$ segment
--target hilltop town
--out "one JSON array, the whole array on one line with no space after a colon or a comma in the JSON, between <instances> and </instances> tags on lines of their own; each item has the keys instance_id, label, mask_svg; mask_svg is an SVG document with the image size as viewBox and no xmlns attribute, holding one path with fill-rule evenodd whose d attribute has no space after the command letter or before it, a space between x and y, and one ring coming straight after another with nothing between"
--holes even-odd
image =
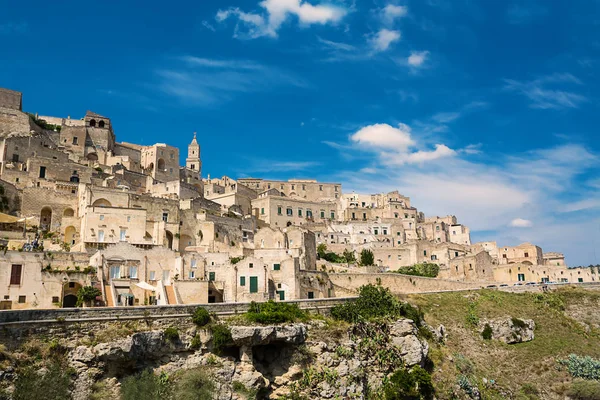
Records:
<instances>
[{"instance_id":1,"label":"hilltop town","mask_svg":"<svg viewBox=\"0 0 600 400\"><path fill-rule=\"evenodd\" d=\"M341 184L304 180L279 181L256 178L214 178L202 175L201 137L191 133L184 166L180 166L180 149L161 142L149 146L118 141L111 119L88 110L81 119L23 112L22 93L0 88L0 212L0 234L5 252L0 254L0 309L56 308L77 306L81 288L94 287L100 293L90 305L98 307L216 303L333 298L355 293L361 284L379 282L398 293L543 283L576 283L596 281L598 271L593 268L568 268L562 253L545 251L528 242L515 247L498 246L496 242L471 243L470 230L454 216L425 216L409 198L398 192L372 194L346 193Z\"/></svg>"}]
</instances>

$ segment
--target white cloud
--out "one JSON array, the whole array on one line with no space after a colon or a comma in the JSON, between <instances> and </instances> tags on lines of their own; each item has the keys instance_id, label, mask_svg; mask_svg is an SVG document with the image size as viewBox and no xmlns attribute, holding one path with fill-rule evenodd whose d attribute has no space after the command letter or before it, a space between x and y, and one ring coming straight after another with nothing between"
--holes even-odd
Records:
<instances>
[{"instance_id":1,"label":"white cloud","mask_svg":"<svg viewBox=\"0 0 600 400\"><path fill-rule=\"evenodd\" d=\"M327 48L330 49L334 50L347 51L352 51L356 50L356 47L352 45L340 42L336 42L324 39L318 36L317 35L317 40Z\"/></svg>"},{"instance_id":2,"label":"white cloud","mask_svg":"<svg viewBox=\"0 0 600 400\"><path fill-rule=\"evenodd\" d=\"M351 136L351 141L371 147L381 149L394 149L400 151L406 151L410 146L414 145L414 141L411 139L410 132L410 127L401 123L397 129L387 124L375 124L369 126L363 127Z\"/></svg>"},{"instance_id":3,"label":"white cloud","mask_svg":"<svg viewBox=\"0 0 600 400\"><path fill-rule=\"evenodd\" d=\"M202 23L203 26L207 29L211 31L215 32L216 30L213 25L208 22L209 21L203 20Z\"/></svg>"},{"instance_id":4,"label":"white cloud","mask_svg":"<svg viewBox=\"0 0 600 400\"><path fill-rule=\"evenodd\" d=\"M513 219L510 223L509 226L519 228L527 228L532 226L533 225L532 221L525 219L519 218L515 218L517 219Z\"/></svg>"},{"instance_id":5,"label":"white cloud","mask_svg":"<svg viewBox=\"0 0 600 400\"><path fill-rule=\"evenodd\" d=\"M408 13L408 8L405 6L400 6L391 4L387 4L381 11L381 18L384 24L388 25L392 25L396 19L406 16Z\"/></svg>"},{"instance_id":6,"label":"white cloud","mask_svg":"<svg viewBox=\"0 0 600 400\"><path fill-rule=\"evenodd\" d=\"M503 89L520 93L528 98L531 101L530 108L547 109L578 108L581 104L587 101L586 97L572 91L568 91L561 88L551 88L548 86L562 86L570 84L576 84L581 85L581 81L573 75L567 73L565 74L555 74L546 76L530 81L521 81L509 79L505 79L505 85Z\"/></svg>"},{"instance_id":7,"label":"white cloud","mask_svg":"<svg viewBox=\"0 0 600 400\"><path fill-rule=\"evenodd\" d=\"M429 51L413 51L410 55L407 60L407 62L409 66L419 68L417 67L422 67L426 61L429 55Z\"/></svg>"},{"instance_id":8,"label":"white cloud","mask_svg":"<svg viewBox=\"0 0 600 400\"><path fill-rule=\"evenodd\" d=\"M435 150L431 151L421 150L410 153L382 153L382 160L385 164L390 165L416 164L420 164L425 162L437 160L443 158L452 157L456 155L456 151L451 149L445 145L441 144L435 144Z\"/></svg>"},{"instance_id":9,"label":"white cloud","mask_svg":"<svg viewBox=\"0 0 600 400\"><path fill-rule=\"evenodd\" d=\"M374 34L370 37L369 42L373 51L378 52L382 52L387 50L393 42L400 41L401 35L400 31L396 30L391 30L383 28Z\"/></svg>"},{"instance_id":10,"label":"white cloud","mask_svg":"<svg viewBox=\"0 0 600 400\"><path fill-rule=\"evenodd\" d=\"M216 15L216 20L221 23L231 17L236 17L241 25L237 24L234 33L234 37L251 39L266 36L273 37L277 37L278 31L290 16L295 16L301 25L337 23L347 14L347 9L332 5L314 5L302 0L264 0L258 4L266 11L264 15L253 13L247 13L237 8L230 8L226 10L219 10Z\"/></svg>"}]
</instances>

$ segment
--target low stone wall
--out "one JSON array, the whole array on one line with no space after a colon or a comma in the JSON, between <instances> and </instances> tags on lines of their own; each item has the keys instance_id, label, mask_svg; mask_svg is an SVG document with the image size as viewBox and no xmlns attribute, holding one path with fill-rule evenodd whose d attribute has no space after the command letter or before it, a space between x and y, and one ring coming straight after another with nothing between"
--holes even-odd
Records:
<instances>
[{"instance_id":1,"label":"low stone wall","mask_svg":"<svg viewBox=\"0 0 600 400\"><path fill-rule=\"evenodd\" d=\"M335 285L336 293L346 295L355 295L360 287L368 284L381 285L390 289L392 293L397 294L424 293L428 292L481 289L483 284L472 282L463 282L397 274L395 273L380 273L370 274L348 273L329 273L330 281Z\"/></svg>"},{"instance_id":2,"label":"low stone wall","mask_svg":"<svg viewBox=\"0 0 600 400\"><path fill-rule=\"evenodd\" d=\"M48 323L72 323L97 321L151 319L182 318L189 318L198 306L202 306L210 312L220 315L229 315L247 312L251 303L214 303L213 304L179 305L124 307L78 308L14 310L0 310L0 326L26 325L30 324L34 325ZM318 312L328 310L334 306L345 302L353 298L334 298L286 301L286 303L298 304L301 309Z\"/></svg>"}]
</instances>

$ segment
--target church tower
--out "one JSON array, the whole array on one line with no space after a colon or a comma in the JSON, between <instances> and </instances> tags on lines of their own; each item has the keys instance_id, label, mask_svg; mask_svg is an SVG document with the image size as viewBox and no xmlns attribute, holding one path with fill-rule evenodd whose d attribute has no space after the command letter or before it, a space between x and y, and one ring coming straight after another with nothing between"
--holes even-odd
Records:
<instances>
[{"instance_id":1,"label":"church tower","mask_svg":"<svg viewBox=\"0 0 600 400\"><path fill-rule=\"evenodd\" d=\"M186 161L186 167L187 169L197 173L199 177L201 174L201 167L202 165L200 157L200 147L196 139L196 132L194 132L194 136L192 141L188 146L188 153Z\"/></svg>"}]
</instances>

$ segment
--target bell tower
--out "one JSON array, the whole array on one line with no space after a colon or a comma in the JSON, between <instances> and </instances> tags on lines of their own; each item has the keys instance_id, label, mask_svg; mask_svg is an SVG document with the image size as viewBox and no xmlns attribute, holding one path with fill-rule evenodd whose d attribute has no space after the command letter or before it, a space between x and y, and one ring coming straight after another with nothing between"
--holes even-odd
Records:
<instances>
[{"instance_id":1,"label":"bell tower","mask_svg":"<svg viewBox=\"0 0 600 400\"><path fill-rule=\"evenodd\" d=\"M188 154L186 160L186 169L196 172L200 176L201 174L201 167L202 165L200 157L200 147L196 139L196 132L194 132L193 140L191 142L188 146Z\"/></svg>"}]
</instances>

